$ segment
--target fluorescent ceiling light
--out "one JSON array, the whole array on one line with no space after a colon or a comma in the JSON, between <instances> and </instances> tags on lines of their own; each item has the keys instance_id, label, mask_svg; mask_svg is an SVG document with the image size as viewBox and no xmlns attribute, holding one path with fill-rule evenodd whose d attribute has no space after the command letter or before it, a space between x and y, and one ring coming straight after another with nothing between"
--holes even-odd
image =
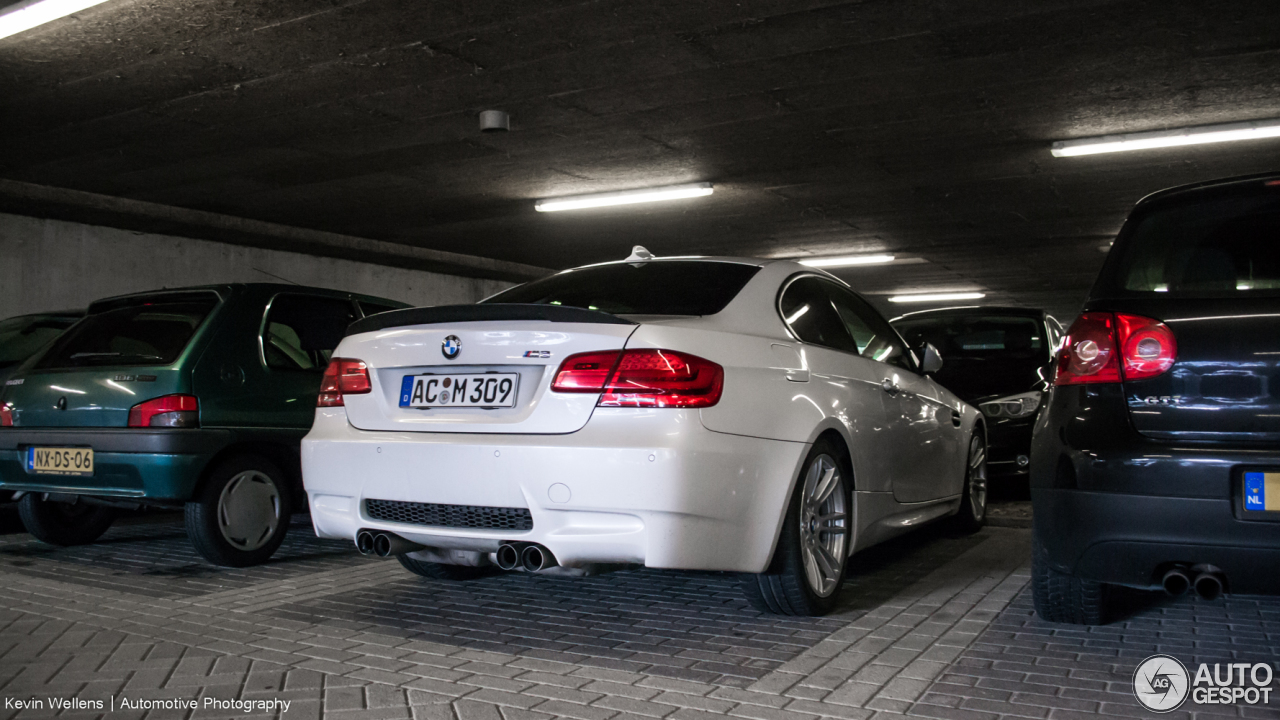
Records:
<instances>
[{"instance_id":1,"label":"fluorescent ceiling light","mask_svg":"<svg viewBox=\"0 0 1280 720\"><path fill-rule=\"evenodd\" d=\"M712 194L713 188L710 182L683 185L566 197L540 200L535 203L535 209L540 212L550 212L670 200L704 196Z\"/></svg>"},{"instance_id":2,"label":"fluorescent ceiling light","mask_svg":"<svg viewBox=\"0 0 1280 720\"><path fill-rule=\"evenodd\" d=\"M977 299L985 297L985 294L980 292L956 292L952 293L933 293L915 294L892 296L887 299L891 302L898 303L943 301Z\"/></svg>"},{"instance_id":3,"label":"fluorescent ceiling light","mask_svg":"<svg viewBox=\"0 0 1280 720\"><path fill-rule=\"evenodd\" d=\"M7 37L100 4L107 0L29 0L13 5L0 11L0 38Z\"/></svg>"},{"instance_id":4,"label":"fluorescent ceiling light","mask_svg":"<svg viewBox=\"0 0 1280 720\"><path fill-rule=\"evenodd\" d=\"M871 255L836 257L812 258L799 260L800 264L808 266L821 268L830 267L842 267L862 265L888 263L893 261L895 257L889 254Z\"/></svg>"},{"instance_id":5,"label":"fluorescent ceiling light","mask_svg":"<svg viewBox=\"0 0 1280 720\"><path fill-rule=\"evenodd\" d=\"M1200 126L1174 130L1114 135L1054 142L1050 151L1056 157L1064 157L1211 143L1280 137L1280 119Z\"/></svg>"}]
</instances>

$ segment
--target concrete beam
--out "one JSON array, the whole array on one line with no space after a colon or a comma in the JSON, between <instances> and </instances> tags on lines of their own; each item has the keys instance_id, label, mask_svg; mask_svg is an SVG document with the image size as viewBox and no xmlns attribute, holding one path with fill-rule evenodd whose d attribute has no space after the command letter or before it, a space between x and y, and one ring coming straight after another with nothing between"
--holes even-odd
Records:
<instances>
[{"instance_id":1,"label":"concrete beam","mask_svg":"<svg viewBox=\"0 0 1280 720\"><path fill-rule=\"evenodd\" d=\"M57 219L250 246L352 260L406 269L413 269L516 282L526 281L550 274L553 270L524 264L279 224L215 213L11 180L0 179L0 211L30 216Z\"/></svg>"}]
</instances>

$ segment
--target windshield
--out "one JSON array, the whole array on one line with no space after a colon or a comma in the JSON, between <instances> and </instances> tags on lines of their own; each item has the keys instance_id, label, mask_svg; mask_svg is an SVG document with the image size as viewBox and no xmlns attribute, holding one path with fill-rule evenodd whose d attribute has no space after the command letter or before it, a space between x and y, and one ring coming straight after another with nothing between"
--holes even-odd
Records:
<instances>
[{"instance_id":1,"label":"windshield","mask_svg":"<svg viewBox=\"0 0 1280 720\"><path fill-rule=\"evenodd\" d=\"M1251 193L1237 193L1225 197L1220 194L1197 201L1159 206L1139 217L1121 246L1116 283L1122 291L1205 297L1229 297L1280 290L1280 188L1267 187Z\"/></svg>"},{"instance_id":2,"label":"windshield","mask_svg":"<svg viewBox=\"0 0 1280 720\"><path fill-rule=\"evenodd\" d=\"M168 365L175 361L204 319L218 302L215 295L206 300L187 300L180 302L166 302L159 300L121 307L90 315L74 328L59 339L37 365L37 369L107 366L150 365Z\"/></svg>"},{"instance_id":3,"label":"windshield","mask_svg":"<svg viewBox=\"0 0 1280 720\"><path fill-rule=\"evenodd\" d=\"M562 305L625 315L710 315L721 312L759 270L757 266L723 262L695 261L653 261L633 264L626 263L594 266L561 273L507 290L484 301L488 303L520 303Z\"/></svg>"},{"instance_id":4,"label":"windshield","mask_svg":"<svg viewBox=\"0 0 1280 720\"><path fill-rule=\"evenodd\" d=\"M75 322L75 318L63 316L32 315L7 319L0 322L0 368L13 366L31 356L38 350L58 336Z\"/></svg>"},{"instance_id":5,"label":"windshield","mask_svg":"<svg viewBox=\"0 0 1280 720\"><path fill-rule=\"evenodd\" d=\"M988 374L1012 373L1021 376L1032 373L1049 360L1049 342L1042 324L1037 318L975 314L971 315L952 315L902 319L892 323L913 348L925 342L932 343L943 359L943 368L938 374L938 381L949 388L947 378L958 378L979 373Z\"/></svg>"}]
</instances>

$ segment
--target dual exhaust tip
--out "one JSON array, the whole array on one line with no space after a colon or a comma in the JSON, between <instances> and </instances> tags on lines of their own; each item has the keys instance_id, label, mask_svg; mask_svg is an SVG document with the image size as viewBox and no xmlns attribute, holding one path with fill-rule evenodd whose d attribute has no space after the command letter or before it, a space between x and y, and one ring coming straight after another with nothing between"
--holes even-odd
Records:
<instances>
[{"instance_id":1,"label":"dual exhaust tip","mask_svg":"<svg viewBox=\"0 0 1280 720\"><path fill-rule=\"evenodd\" d=\"M548 548L535 543L502 543L495 555L496 563L504 572L519 568L533 572L556 566L558 562ZM373 555L383 558L424 549L423 545L406 540L392 533L362 530L357 533L356 544L358 551L364 555Z\"/></svg>"},{"instance_id":2,"label":"dual exhaust tip","mask_svg":"<svg viewBox=\"0 0 1280 720\"><path fill-rule=\"evenodd\" d=\"M496 564L504 571L508 571L518 568L522 568L527 571L534 572L558 565L554 556L549 549L534 543L505 543L500 545L495 557Z\"/></svg>"},{"instance_id":3,"label":"dual exhaust tip","mask_svg":"<svg viewBox=\"0 0 1280 720\"><path fill-rule=\"evenodd\" d=\"M411 542L391 533L377 533L367 530L361 530L356 537L356 545L359 552L364 555L374 555L385 558L390 556L412 552L423 549L423 545Z\"/></svg>"},{"instance_id":4,"label":"dual exhaust tip","mask_svg":"<svg viewBox=\"0 0 1280 720\"><path fill-rule=\"evenodd\" d=\"M1171 596L1180 596L1193 589L1197 596L1205 600L1213 600L1222 595L1225 585L1225 578L1220 571L1213 569L1203 569L1193 568L1189 570L1181 567L1174 567L1166 572L1162 580L1163 589Z\"/></svg>"}]
</instances>

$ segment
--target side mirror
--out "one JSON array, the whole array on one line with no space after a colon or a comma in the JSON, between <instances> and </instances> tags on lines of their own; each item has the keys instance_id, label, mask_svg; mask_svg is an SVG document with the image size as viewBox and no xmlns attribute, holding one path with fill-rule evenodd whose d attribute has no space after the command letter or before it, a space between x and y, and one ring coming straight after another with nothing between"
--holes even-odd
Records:
<instances>
[{"instance_id":1,"label":"side mirror","mask_svg":"<svg viewBox=\"0 0 1280 720\"><path fill-rule=\"evenodd\" d=\"M933 374L939 371L943 365L943 361L940 355L934 346L930 343L925 342L921 350L922 359L921 366L922 372L927 375Z\"/></svg>"}]
</instances>

